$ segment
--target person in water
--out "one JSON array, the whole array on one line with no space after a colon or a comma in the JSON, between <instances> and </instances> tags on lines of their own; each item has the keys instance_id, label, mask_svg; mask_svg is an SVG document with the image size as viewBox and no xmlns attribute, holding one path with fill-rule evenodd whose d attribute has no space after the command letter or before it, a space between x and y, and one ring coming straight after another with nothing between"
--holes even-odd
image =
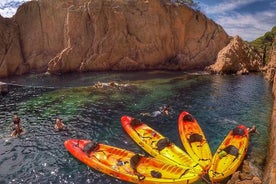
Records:
<instances>
[{"instance_id":1,"label":"person in water","mask_svg":"<svg viewBox=\"0 0 276 184\"><path fill-rule=\"evenodd\" d=\"M66 128L62 121L60 121L62 120L58 118L56 119L56 123L54 127L54 128L59 131L66 130Z\"/></svg>"},{"instance_id":2,"label":"person in water","mask_svg":"<svg viewBox=\"0 0 276 184\"><path fill-rule=\"evenodd\" d=\"M247 129L249 134L250 133L254 133L259 134L259 133L255 125L251 126L253 127L248 127Z\"/></svg>"},{"instance_id":3,"label":"person in water","mask_svg":"<svg viewBox=\"0 0 276 184\"><path fill-rule=\"evenodd\" d=\"M157 117L164 114L167 116L170 116L170 106L168 105L163 106L165 107L159 107L159 110L157 111L155 111L151 113L139 113L144 116Z\"/></svg>"},{"instance_id":4,"label":"person in water","mask_svg":"<svg viewBox=\"0 0 276 184\"><path fill-rule=\"evenodd\" d=\"M12 132L11 135L12 136L20 135L23 131L23 130L20 126L20 119L18 115L14 115L13 122L14 127Z\"/></svg>"}]
</instances>

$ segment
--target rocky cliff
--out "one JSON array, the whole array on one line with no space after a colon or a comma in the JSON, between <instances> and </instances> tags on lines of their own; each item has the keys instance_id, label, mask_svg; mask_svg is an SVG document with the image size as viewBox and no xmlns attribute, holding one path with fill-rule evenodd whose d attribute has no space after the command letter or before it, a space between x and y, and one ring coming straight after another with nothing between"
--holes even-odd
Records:
<instances>
[{"instance_id":1,"label":"rocky cliff","mask_svg":"<svg viewBox=\"0 0 276 184\"><path fill-rule=\"evenodd\" d=\"M261 55L252 47L241 39L239 36L235 36L228 45L219 52L215 64L212 65L206 68L212 73L227 74L233 74L231 73L240 74L246 74L253 71L254 72L259 72L263 68L263 64Z\"/></svg>"},{"instance_id":2,"label":"rocky cliff","mask_svg":"<svg viewBox=\"0 0 276 184\"><path fill-rule=\"evenodd\" d=\"M268 64L266 77L273 83L273 87L272 90L274 98L271 121L269 129L270 131L270 140L268 157L264 176L263 183L271 184L275 183L276 173L276 98L275 100L276 94L276 77L275 73L276 69L276 37L275 35L274 40L273 47L271 53L270 60Z\"/></svg>"},{"instance_id":3,"label":"rocky cliff","mask_svg":"<svg viewBox=\"0 0 276 184\"><path fill-rule=\"evenodd\" d=\"M18 28L15 22L9 19L3 18L0 14L0 77L5 77L11 74L20 74L22 73L20 69L18 68L22 68L23 65L24 67L24 61L23 56L21 51L21 47L19 39L19 33Z\"/></svg>"},{"instance_id":4,"label":"rocky cliff","mask_svg":"<svg viewBox=\"0 0 276 184\"><path fill-rule=\"evenodd\" d=\"M213 22L201 13L181 4L172 3L168 0L132 0L128 1L112 0L82 0L78 1L72 0L39 0L24 3L13 18L7 19L0 18L0 34L9 36L0 37L0 46L1 53L0 64L1 68L0 73L1 77L33 71L42 72L60 73L74 71L124 70L164 69L173 70L201 69L215 62L218 52L229 43L229 38L222 27Z\"/></svg>"}]
</instances>

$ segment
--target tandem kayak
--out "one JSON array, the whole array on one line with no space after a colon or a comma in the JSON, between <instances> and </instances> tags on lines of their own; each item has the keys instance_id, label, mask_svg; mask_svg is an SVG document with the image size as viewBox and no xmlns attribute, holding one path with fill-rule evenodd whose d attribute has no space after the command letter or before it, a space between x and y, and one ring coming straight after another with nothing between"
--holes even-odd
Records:
<instances>
[{"instance_id":1,"label":"tandem kayak","mask_svg":"<svg viewBox=\"0 0 276 184\"><path fill-rule=\"evenodd\" d=\"M242 162L246 154L248 148L249 142L249 134L247 129L244 125L240 125L231 130L216 151L213 157L211 164L211 166L208 173L209 177L212 182L218 182L224 179L229 176L235 172Z\"/></svg>"},{"instance_id":2,"label":"tandem kayak","mask_svg":"<svg viewBox=\"0 0 276 184\"><path fill-rule=\"evenodd\" d=\"M76 158L85 164L95 169L113 177L126 181L134 183L142 183L147 184L162 183L166 184L168 183L189 184L199 179L198 174L189 169L166 163L151 157L143 156L127 150L111 146L105 144L101 144L90 140L83 140L71 139L65 141L64 144L67 150Z\"/></svg>"},{"instance_id":3,"label":"tandem kayak","mask_svg":"<svg viewBox=\"0 0 276 184\"><path fill-rule=\"evenodd\" d=\"M181 140L184 147L186 151L194 161L198 162L205 172L210 168L212 157L212 153L210 149L209 145L203 132L200 126L197 121L192 115L187 112L184 111L180 113L178 120L178 127Z\"/></svg>"},{"instance_id":4,"label":"tandem kayak","mask_svg":"<svg viewBox=\"0 0 276 184\"><path fill-rule=\"evenodd\" d=\"M142 148L148 153L152 156L167 163L176 164L182 167L188 167L192 169L200 175L204 172L203 171L199 164L193 160L191 158L188 154L178 147L167 138L162 135L144 123L139 120L129 116L121 116L121 122L123 127L130 137Z\"/></svg>"}]
</instances>

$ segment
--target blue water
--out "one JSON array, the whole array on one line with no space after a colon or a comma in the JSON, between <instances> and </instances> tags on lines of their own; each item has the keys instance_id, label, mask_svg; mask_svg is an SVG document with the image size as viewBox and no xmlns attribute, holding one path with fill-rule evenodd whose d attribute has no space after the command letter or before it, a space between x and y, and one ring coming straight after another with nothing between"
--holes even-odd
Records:
<instances>
[{"instance_id":1,"label":"blue water","mask_svg":"<svg viewBox=\"0 0 276 184\"><path fill-rule=\"evenodd\" d=\"M72 157L65 149L63 145L64 141L71 138L89 139L146 154L128 136L121 127L120 121L121 115L129 115L141 119L165 136L169 137L176 145L183 148L178 134L177 121L179 113L183 110L190 112L198 121L204 131L213 153L215 151L228 132L238 124L243 124L247 126L256 125L261 135L253 135L250 142L250 147L246 158L257 168L260 178L264 168L269 137L268 130L272 107L271 85L265 81L262 75L226 76L207 75L195 73L189 74L178 72L150 71L152 72L102 73L70 74L59 76L53 76L44 74L38 75L30 75L1 80L13 85L9 86L10 92L5 96L0 96L0 148L0 183L99 183L103 184L118 183L125 183L88 167ZM26 129L27 133L16 138L8 138L12 128L10 124L15 113L21 117L22 126ZM157 110L165 104L169 104L172 108L171 117L162 116L154 118L141 116L140 112L152 112ZM69 132L55 132L53 128L56 117L61 118L68 128ZM103 82L115 81L122 87L111 87L97 88L93 87L98 81Z\"/></svg>"}]
</instances>

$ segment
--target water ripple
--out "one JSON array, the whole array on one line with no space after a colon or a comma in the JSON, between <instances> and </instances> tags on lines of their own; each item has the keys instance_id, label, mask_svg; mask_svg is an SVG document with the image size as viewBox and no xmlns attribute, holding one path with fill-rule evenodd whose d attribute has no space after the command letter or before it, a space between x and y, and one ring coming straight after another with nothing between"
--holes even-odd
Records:
<instances>
[{"instance_id":1,"label":"water ripple","mask_svg":"<svg viewBox=\"0 0 276 184\"><path fill-rule=\"evenodd\" d=\"M262 76L257 75L239 76L220 76L190 75L174 72L138 72L134 74L130 73L120 74L120 73L89 75L76 76L72 75L65 76L61 78L48 76L38 77L32 75L25 78L29 80L18 80L22 85L11 86L9 94L1 98L0 107L0 138L4 141L0 141L0 183L8 183L12 184L23 183L66 183L70 184L87 183L99 183L103 184L120 183L125 183L88 167L77 160L66 151L63 144L65 140L72 138L89 139L131 150L139 153L146 154L126 133L121 126L120 118L124 115L129 115L141 119L164 135L168 137L180 147L183 148L178 134L177 121L179 113L183 110L189 111L197 119L205 133L213 153L229 130L239 124L245 124L246 126L257 125L261 135L252 137L248 157L251 163L263 170L265 159L264 150L267 150L268 138L268 126L272 105L271 86L265 82ZM9 126L15 113L20 115L23 127L28 132L16 138L8 137L13 126ZM169 104L172 108L171 118L162 116L155 118L141 116L139 112L152 112L157 110L165 104ZM112 81L116 79L119 82L130 84L128 88L117 88L95 89L90 86L99 81ZM53 127L56 117L61 118L69 131L56 132ZM51 87L29 87L24 81L34 84Z\"/></svg>"}]
</instances>

